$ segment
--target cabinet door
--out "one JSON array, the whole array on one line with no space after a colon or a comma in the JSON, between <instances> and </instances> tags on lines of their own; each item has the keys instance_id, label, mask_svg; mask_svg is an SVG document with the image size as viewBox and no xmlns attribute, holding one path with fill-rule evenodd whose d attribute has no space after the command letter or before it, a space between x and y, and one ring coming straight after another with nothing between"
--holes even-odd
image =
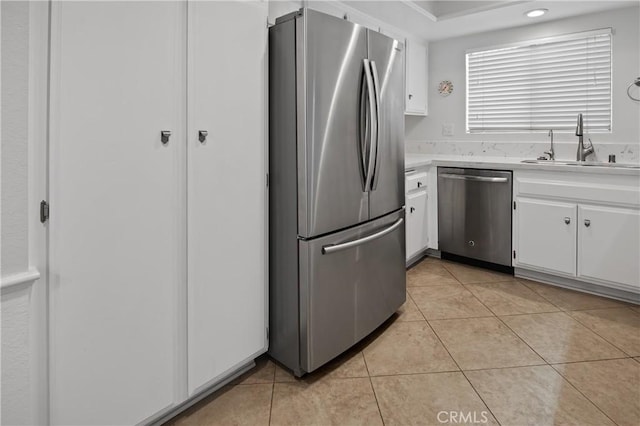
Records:
<instances>
[{"instance_id":1,"label":"cabinet door","mask_svg":"<svg viewBox=\"0 0 640 426\"><path fill-rule=\"evenodd\" d=\"M266 124L267 2L245 2L239 1L211 2L195 1L189 3L189 31L188 64L189 69L188 160L188 386L190 394L266 350L266 305L267 301L266 244ZM208 132L205 141L200 141L200 131Z\"/></svg>"},{"instance_id":2,"label":"cabinet door","mask_svg":"<svg viewBox=\"0 0 640 426\"><path fill-rule=\"evenodd\" d=\"M428 78L427 69L427 47L408 38L406 41L406 62L405 66L406 76L405 87L406 91L405 104L405 113L412 115L427 115L427 82Z\"/></svg>"},{"instance_id":3,"label":"cabinet door","mask_svg":"<svg viewBox=\"0 0 640 426\"><path fill-rule=\"evenodd\" d=\"M406 259L408 260L419 252L427 247L427 218L426 214L427 198L427 191L421 191L408 194L406 198Z\"/></svg>"},{"instance_id":4,"label":"cabinet door","mask_svg":"<svg viewBox=\"0 0 640 426\"><path fill-rule=\"evenodd\" d=\"M516 257L514 261L514 266L531 267L546 271L559 273L569 276L575 276L576 270L576 204L524 198L518 198L514 221Z\"/></svg>"},{"instance_id":5,"label":"cabinet door","mask_svg":"<svg viewBox=\"0 0 640 426\"><path fill-rule=\"evenodd\" d=\"M174 403L178 393L175 385L181 373L180 361L183 349L177 327L185 280L184 211L185 162L184 149L184 50L186 14L183 2L53 2L52 7L50 138L50 278L50 420L52 424L137 424ZM161 142L162 130L173 132L166 145Z\"/></svg>"},{"instance_id":6,"label":"cabinet door","mask_svg":"<svg viewBox=\"0 0 640 426\"><path fill-rule=\"evenodd\" d=\"M579 205L578 210L578 273L579 277L629 286L628 290L640 292L640 214L639 210L583 205Z\"/></svg>"}]
</instances>

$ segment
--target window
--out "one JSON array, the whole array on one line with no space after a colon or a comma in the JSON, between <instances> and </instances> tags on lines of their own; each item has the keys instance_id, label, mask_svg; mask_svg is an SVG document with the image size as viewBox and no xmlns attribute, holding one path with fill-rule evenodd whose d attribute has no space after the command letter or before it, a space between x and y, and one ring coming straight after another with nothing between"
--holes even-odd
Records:
<instances>
[{"instance_id":1,"label":"window","mask_svg":"<svg viewBox=\"0 0 640 426\"><path fill-rule=\"evenodd\" d=\"M577 113L583 113L585 129L591 132L611 132L611 29L606 29L535 40L479 51L468 52L466 56L467 80L467 133L482 132L554 130L575 131Z\"/></svg>"}]
</instances>

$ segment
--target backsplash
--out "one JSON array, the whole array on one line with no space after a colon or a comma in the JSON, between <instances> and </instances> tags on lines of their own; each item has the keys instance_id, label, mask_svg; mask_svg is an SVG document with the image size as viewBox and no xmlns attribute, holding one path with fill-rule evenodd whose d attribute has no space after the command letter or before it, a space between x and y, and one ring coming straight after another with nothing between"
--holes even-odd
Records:
<instances>
[{"instance_id":1,"label":"backsplash","mask_svg":"<svg viewBox=\"0 0 640 426\"><path fill-rule=\"evenodd\" d=\"M453 141L449 139L440 141L406 141L404 150L408 153L442 155L508 157L529 158L534 159L540 156L550 148L549 142L485 142ZM614 143L594 144L595 156L589 156L588 161L608 161L609 154L615 154L617 163L640 163L640 146L636 144L618 144ZM577 142L554 142L555 157L559 160L576 160Z\"/></svg>"}]
</instances>

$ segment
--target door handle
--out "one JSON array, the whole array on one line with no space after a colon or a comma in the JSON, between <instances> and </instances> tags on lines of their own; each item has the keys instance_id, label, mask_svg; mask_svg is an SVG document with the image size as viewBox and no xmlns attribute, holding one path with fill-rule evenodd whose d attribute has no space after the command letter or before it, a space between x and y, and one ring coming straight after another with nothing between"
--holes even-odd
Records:
<instances>
[{"instance_id":1,"label":"door handle","mask_svg":"<svg viewBox=\"0 0 640 426\"><path fill-rule=\"evenodd\" d=\"M590 221L589 219L585 219L584 221L584 225L587 227L591 226L590 225Z\"/></svg>"},{"instance_id":2,"label":"door handle","mask_svg":"<svg viewBox=\"0 0 640 426\"><path fill-rule=\"evenodd\" d=\"M161 131L161 141L164 145L168 144L170 136L171 136L171 131L170 131L165 130Z\"/></svg>"},{"instance_id":3,"label":"door handle","mask_svg":"<svg viewBox=\"0 0 640 426\"><path fill-rule=\"evenodd\" d=\"M371 186L376 155L374 142L377 138L378 127L377 118L376 102L375 98L373 77L370 66L370 61L367 59L363 59L364 70L367 87L369 105L370 121L371 127L369 147L369 156L366 175L365 186L365 191L369 192Z\"/></svg>"},{"instance_id":4,"label":"door handle","mask_svg":"<svg viewBox=\"0 0 640 426\"><path fill-rule=\"evenodd\" d=\"M410 207L410 213L412 213L416 210L415 209L414 207Z\"/></svg>"},{"instance_id":5,"label":"door handle","mask_svg":"<svg viewBox=\"0 0 640 426\"><path fill-rule=\"evenodd\" d=\"M372 74L376 108L376 120L375 124L377 130L375 136L375 161L372 174L372 183L371 190L376 190L378 178L378 170L380 166L380 128L379 130L380 122L380 99L379 78L375 61L370 61L370 63Z\"/></svg>"},{"instance_id":6,"label":"door handle","mask_svg":"<svg viewBox=\"0 0 640 426\"><path fill-rule=\"evenodd\" d=\"M504 177L491 177L468 175L453 174L447 173L442 173L437 176L449 179L453 179L473 181L484 182L497 183L501 183L508 182L508 178Z\"/></svg>"},{"instance_id":7,"label":"door handle","mask_svg":"<svg viewBox=\"0 0 640 426\"><path fill-rule=\"evenodd\" d=\"M392 232L400 226L403 222L403 218L399 218L394 224L383 230L365 237L347 242L339 244L332 244L326 245L322 247L322 254L329 254L347 249L358 246L377 239L382 237Z\"/></svg>"},{"instance_id":8,"label":"door handle","mask_svg":"<svg viewBox=\"0 0 640 426\"><path fill-rule=\"evenodd\" d=\"M565 217L564 220L565 224L570 224L571 220L569 217Z\"/></svg>"},{"instance_id":9,"label":"door handle","mask_svg":"<svg viewBox=\"0 0 640 426\"><path fill-rule=\"evenodd\" d=\"M201 143L204 143L206 140L208 135L208 131L204 130L199 130L198 133L198 138Z\"/></svg>"}]
</instances>

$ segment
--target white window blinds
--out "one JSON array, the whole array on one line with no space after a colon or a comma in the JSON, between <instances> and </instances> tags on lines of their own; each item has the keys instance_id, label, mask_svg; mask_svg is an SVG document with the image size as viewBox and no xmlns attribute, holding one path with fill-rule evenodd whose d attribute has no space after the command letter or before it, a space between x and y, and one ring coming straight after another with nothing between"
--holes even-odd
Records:
<instances>
[{"instance_id":1,"label":"white window blinds","mask_svg":"<svg viewBox=\"0 0 640 426\"><path fill-rule=\"evenodd\" d=\"M505 47L469 52L466 56L467 78L467 132L481 132L553 130L575 130L577 113L583 113L585 130L592 132L611 132L611 29L606 29L530 41Z\"/></svg>"}]
</instances>

